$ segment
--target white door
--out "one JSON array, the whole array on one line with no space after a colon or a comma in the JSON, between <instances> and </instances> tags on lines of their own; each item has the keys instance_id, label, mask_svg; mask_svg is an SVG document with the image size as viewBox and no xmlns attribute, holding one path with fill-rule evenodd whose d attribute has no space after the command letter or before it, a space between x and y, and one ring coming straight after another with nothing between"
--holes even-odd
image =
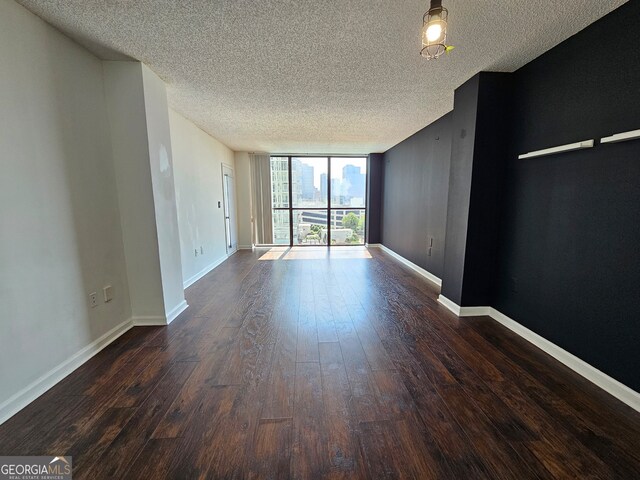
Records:
<instances>
[{"instance_id":1,"label":"white door","mask_svg":"<svg viewBox=\"0 0 640 480\"><path fill-rule=\"evenodd\" d=\"M237 250L237 240L236 236L237 228L236 223L235 200L234 177L232 168L223 165L223 197L224 209L225 229L227 254L229 255L233 253Z\"/></svg>"}]
</instances>

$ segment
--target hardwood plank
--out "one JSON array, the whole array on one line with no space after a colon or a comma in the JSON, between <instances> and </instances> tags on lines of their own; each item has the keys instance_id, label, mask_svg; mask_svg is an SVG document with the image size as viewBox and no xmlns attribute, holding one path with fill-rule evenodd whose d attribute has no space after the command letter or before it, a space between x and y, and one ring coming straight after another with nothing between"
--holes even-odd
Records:
<instances>
[{"instance_id":1,"label":"hardwood plank","mask_svg":"<svg viewBox=\"0 0 640 480\"><path fill-rule=\"evenodd\" d=\"M324 454L326 441L323 428L324 420L324 407L322 397L322 388L320 367L318 363L298 363L296 367L295 388L295 402L293 420L293 441L291 459L291 478L298 479L318 478L325 474L327 470L326 459Z\"/></svg>"},{"instance_id":2,"label":"hardwood plank","mask_svg":"<svg viewBox=\"0 0 640 480\"><path fill-rule=\"evenodd\" d=\"M299 308L298 327L297 352L296 357L296 362L319 362L318 340L317 327L314 305L313 303L301 303Z\"/></svg>"},{"instance_id":3,"label":"hardwood plank","mask_svg":"<svg viewBox=\"0 0 640 480\"><path fill-rule=\"evenodd\" d=\"M163 350L159 347L148 347L144 346L132 350L121 356L114 362L108 372L90 386L85 392L86 395L93 396L99 398L104 396L108 391L111 396L115 392L121 393L118 391L124 389L145 370L145 368L153 362ZM120 361L124 359L127 361Z\"/></svg>"},{"instance_id":4,"label":"hardwood plank","mask_svg":"<svg viewBox=\"0 0 640 480\"><path fill-rule=\"evenodd\" d=\"M358 424L350 404L351 392L339 342L330 343L320 343L320 360L322 380L322 394L326 427L326 431L328 467L328 478L364 478L363 464L358 445L358 441L356 432Z\"/></svg>"},{"instance_id":5,"label":"hardwood plank","mask_svg":"<svg viewBox=\"0 0 640 480\"><path fill-rule=\"evenodd\" d=\"M400 478L400 465L395 465L394 460L390 453L394 447L394 442L391 431L392 427L391 422L387 421L380 422L365 422L360 425L360 436L367 469L370 478L378 478L382 479L393 478Z\"/></svg>"},{"instance_id":6,"label":"hardwood plank","mask_svg":"<svg viewBox=\"0 0 640 480\"><path fill-rule=\"evenodd\" d=\"M287 304L281 306L275 313L279 323L279 329L278 338L274 349L269 381L265 388L265 396L261 414L261 418L268 419L291 418L293 414L295 371L298 330L298 305Z\"/></svg>"},{"instance_id":7,"label":"hardwood plank","mask_svg":"<svg viewBox=\"0 0 640 480\"><path fill-rule=\"evenodd\" d=\"M209 443L215 446L215 453L207 470L206 477L213 478L245 478L250 468L251 459L255 456L253 439L255 438L259 423L259 416L265 395L266 387L269 377L269 370L274 344L268 344L261 350L254 368L246 377L246 381L239 387L231 410L229 414L221 418L219 425Z\"/></svg>"},{"instance_id":8,"label":"hardwood plank","mask_svg":"<svg viewBox=\"0 0 640 480\"><path fill-rule=\"evenodd\" d=\"M201 392L203 388L219 385L218 379L218 373L221 369L231 342L235 337L238 329L222 328L216 342L211 342L209 354L201 362L194 364L192 373L186 381L170 407L158 424L152 435L153 439L168 438L177 438L186 430L187 426L191 424L193 416L197 413L200 407L198 402L202 402Z\"/></svg>"},{"instance_id":9,"label":"hardwood plank","mask_svg":"<svg viewBox=\"0 0 640 480\"><path fill-rule=\"evenodd\" d=\"M365 422L361 424L361 439L366 463L370 478L383 479L397 479L438 478L438 470L434 462L428 455L420 437L416 436L411 426L404 420L397 421Z\"/></svg>"},{"instance_id":10,"label":"hardwood plank","mask_svg":"<svg viewBox=\"0 0 640 480\"><path fill-rule=\"evenodd\" d=\"M327 301L315 299L314 307L316 318L318 342L337 342L338 339L335 327L335 323L328 298Z\"/></svg>"},{"instance_id":11,"label":"hardwood plank","mask_svg":"<svg viewBox=\"0 0 640 480\"><path fill-rule=\"evenodd\" d=\"M56 425L60 418L65 416L65 412L72 412L77 404L83 401L84 397L78 396L74 397L54 396L50 390L0 426L0 451L2 455L24 455L33 450L34 439L42 437L46 432L57 431Z\"/></svg>"},{"instance_id":12,"label":"hardwood plank","mask_svg":"<svg viewBox=\"0 0 640 480\"><path fill-rule=\"evenodd\" d=\"M356 332L352 324L348 323L339 323L337 328L346 371L351 390L351 406L356 419L361 422L382 420L386 417L380 412L380 407L377 401L375 389L367 359Z\"/></svg>"},{"instance_id":13,"label":"hardwood plank","mask_svg":"<svg viewBox=\"0 0 640 480\"><path fill-rule=\"evenodd\" d=\"M216 387L206 387L201 390L201 398L198 414L192 418L182 437L175 439L178 443L176 456L169 467L168 478L242 478L244 465L242 460L244 453L244 445L239 440L242 433L237 427L232 416L233 409L240 387L236 386L220 386Z\"/></svg>"},{"instance_id":14,"label":"hardwood plank","mask_svg":"<svg viewBox=\"0 0 640 480\"><path fill-rule=\"evenodd\" d=\"M160 351L151 361L148 365L144 365L144 367L138 376L133 381L127 380L121 388L112 395L112 399L108 403L111 408L122 408L139 406L155 388L160 379L167 373L171 366L171 357L167 351ZM147 347L155 350L160 347Z\"/></svg>"},{"instance_id":15,"label":"hardwood plank","mask_svg":"<svg viewBox=\"0 0 640 480\"><path fill-rule=\"evenodd\" d=\"M107 382L109 376L114 374L120 368L132 359L139 348L139 345L127 346L128 339L135 338L130 336L137 334L136 329L131 329L102 351L83 365L52 388L51 393L56 396L71 396L84 395L88 394L88 390L95 386L96 382Z\"/></svg>"},{"instance_id":16,"label":"hardwood plank","mask_svg":"<svg viewBox=\"0 0 640 480\"><path fill-rule=\"evenodd\" d=\"M472 401L460 387L446 387L439 390L440 395L451 410L455 412L456 420L461 425L484 462L488 464L498 478L535 478L531 466L539 467L536 464L526 464L519 459L510 442L503 438L487 417L474 405Z\"/></svg>"},{"instance_id":17,"label":"hardwood plank","mask_svg":"<svg viewBox=\"0 0 640 480\"><path fill-rule=\"evenodd\" d=\"M142 450L135 460L131 465L126 474L126 479L137 480L149 480L166 479L171 478L169 475L171 463L179 454L178 447L178 440L174 439L152 439L147 442Z\"/></svg>"},{"instance_id":18,"label":"hardwood plank","mask_svg":"<svg viewBox=\"0 0 640 480\"><path fill-rule=\"evenodd\" d=\"M395 367L382 342L376 331L370 322L363 308L349 308L349 313L370 367L373 371L380 370L394 370Z\"/></svg>"},{"instance_id":19,"label":"hardwood plank","mask_svg":"<svg viewBox=\"0 0 640 480\"><path fill-rule=\"evenodd\" d=\"M450 411L448 406L424 374L419 363L407 361L401 364L398 373L410 394L417 409L418 415L425 427L423 435L429 438L428 446L433 442L437 451L432 453L433 458L438 458L438 451L453 473L453 478L462 478L466 477L488 479L494 478L495 474L480 455L455 417L455 412Z\"/></svg>"},{"instance_id":20,"label":"hardwood plank","mask_svg":"<svg viewBox=\"0 0 640 480\"><path fill-rule=\"evenodd\" d=\"M157 425L195 367L193 363L176 363L158 383L156 388L146 400L142 403L133 416L100 457L96 457L94 462L86 470L80 478L94 479L103 478L121 478L150 438Z\"/></svg>"},{"instance_id":21,"label":"hardwood plank","mask_svg":"<svg viewBox=\"0 0 640 480\"><path fill-rule=\"evenodd\" d=\"M249 465L247 478L251 479L262 480L288 479L290 475L292 419L269 419L267 420L261 420L256 433L254 442L252 446L253 456L249 461Z\"/></svg>"},{"instance_id":22,"label":"hardwood plank","mask_svg":"<svg viewBox=\"0 0 640 480\"><path fill-rule=\"evenodd\" d=\"M84 470L90 466L95 459L103 455L107 450L117 435L119 434L135 413L136 409L132 407L128 408L110 408L102 415L100 419L90 430L87 434L82 436L70 447L65 451L64 456L73 456L73 476L81 478L84 474Z\"/></svg>"},{"instance_id":23,"label":"hardwood plank","mask_svg":"<svg viewBox=\"0 0 640 480\"><path fill-rule=\"evenodd\" d=\"M264 264L259 264L251 270L243 280L237 295L237 303L229 302L223 302L232 307L229 311L227 318L225 320L224 325L228 327L240 327L255 304L260 298L261 291L267 284L268 265ZM219 305L221 302L216 302L209 305Z\"/></svg>"}]
</instances>

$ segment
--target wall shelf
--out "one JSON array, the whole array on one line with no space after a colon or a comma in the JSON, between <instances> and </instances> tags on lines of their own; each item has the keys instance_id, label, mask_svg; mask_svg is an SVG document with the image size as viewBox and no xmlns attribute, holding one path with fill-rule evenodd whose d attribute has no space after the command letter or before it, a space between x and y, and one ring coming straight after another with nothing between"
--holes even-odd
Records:
<instances>
[{"instance_id":1,"label":"wall shelf","mask_svg":"<svg viewBox=\"0 0 640 480\"><path fill-rule=\"evenodd\" d=\"M640 129L631 131L615 134L611 136L602 138L600 143L615 143L632 140L636 139L640 139Z\"/></svg>"},{"instance_id":2,"label":"wall shelf","mask_svg":"<svg viewBox=\"0 0 640 480\"><path fill-rule=\"evenodd\" d=\"M594 145L594 141L592 138L591 140L587 140L570 144L548 148L519 155L517 159L525 159L539 157L544 156L571 151L579 150L581 149L592 148Z\"/></svg>"}]
</instances>

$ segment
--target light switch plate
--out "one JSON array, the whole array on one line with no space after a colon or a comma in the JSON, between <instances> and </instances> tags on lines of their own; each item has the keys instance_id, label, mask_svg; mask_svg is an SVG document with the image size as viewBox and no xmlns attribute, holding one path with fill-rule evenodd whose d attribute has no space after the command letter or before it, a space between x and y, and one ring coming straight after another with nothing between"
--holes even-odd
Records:
<instances>
[{"instance_id":1,"label":"light switch plate","mask_svg":"<svg viewBox=\"0 0 640 480\"><path fill-rule=\"evenodd\" d=\"M113 289L111 285L108 285L103 288L104 303L105 302L106 303L111 301L112 299L113 301Z\"/></svg>"}]
</instances>

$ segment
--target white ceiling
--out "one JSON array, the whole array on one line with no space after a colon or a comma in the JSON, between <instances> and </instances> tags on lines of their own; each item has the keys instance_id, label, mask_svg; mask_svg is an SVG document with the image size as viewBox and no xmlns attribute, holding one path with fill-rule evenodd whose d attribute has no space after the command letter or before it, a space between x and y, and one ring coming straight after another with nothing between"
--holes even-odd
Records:
<instances>
[{"instance_id":1,"label":"white ceiling","mask_svg":"<svg viewBox=\"0 0 640 480\"><path fill-rule=\"evenodd\" d=\"M419 56L422 15L428 8L428 0L139 0L18 0L23 5L105 59L135 58L145 63L167 82L170 106L236 151L263 151L283 153L364 153L384 151L453 109L453 90L479 71L513 71L622 4L626 0L443 0L449 11L449 43L457 47L451 54L436 61L427 61Z\"/></svg>"}]
</instances>

